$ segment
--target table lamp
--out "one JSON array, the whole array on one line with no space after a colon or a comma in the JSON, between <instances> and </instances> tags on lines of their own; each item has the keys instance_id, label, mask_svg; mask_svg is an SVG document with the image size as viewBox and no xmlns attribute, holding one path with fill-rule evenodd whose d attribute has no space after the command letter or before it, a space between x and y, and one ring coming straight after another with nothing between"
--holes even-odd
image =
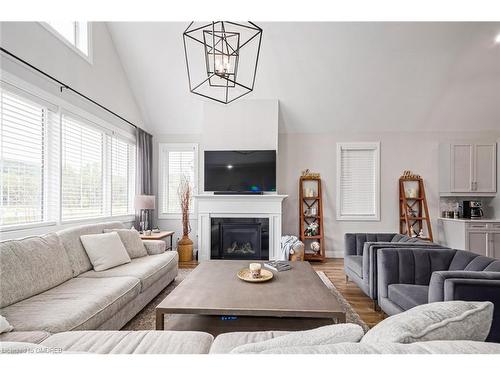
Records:
<instances>
[{"instance_id":1,"label":"table lamp","mask_svg":"<svg viewBox=\"0 0 500 375\"><path fill-rule=\"evenodd\" d=\"M155 209L155 195L136 195L134 201L134 206L135 210L140 210L140 229L141 233L149 229L150 217L150 210Z\"/></svg>"}]
</instances>

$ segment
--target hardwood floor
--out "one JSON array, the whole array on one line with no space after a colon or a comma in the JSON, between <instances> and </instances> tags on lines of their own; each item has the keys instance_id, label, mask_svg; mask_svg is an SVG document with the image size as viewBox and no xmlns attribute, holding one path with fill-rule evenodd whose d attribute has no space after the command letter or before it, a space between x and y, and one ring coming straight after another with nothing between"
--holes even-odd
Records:
<instances>
[{"instance_id":1,"label":"hardwood floor","mask_svg":"<svg viewBox=\"0 0 500 375\"><path fill-rule=\"evenodd\" d=\"M323 271L339 291L346 299L360 316L362 320L372 327L384 319L385 315L382 311L375 311L373 308L373 301L365 295L359 287L354 283L352 281L346 282L344 270L344 260L341 258L331 258L322 263L316 262L311 262L314 269L318 271Z\"/></svg>"},{"instance_id":2,"label":"hardwood floor","mask_svg":"<svg viewBox=\"0 0 500 375\"><path fill-rule=\"evenodd\" d=\"M373 301L369 298L351 281L347 282L346 283L343 265L343 259L337 258L333 259L331 258L322 263L316 262L311 262L314 269L318 271L323 271L325 274L342 294L360 316L362 320L366 322L371 327L375 325L385 318L383 312L373 310ZM180 268L188 269L197 267L198 262L196 261L178 263Z\"/></svg>"}]
</instances>

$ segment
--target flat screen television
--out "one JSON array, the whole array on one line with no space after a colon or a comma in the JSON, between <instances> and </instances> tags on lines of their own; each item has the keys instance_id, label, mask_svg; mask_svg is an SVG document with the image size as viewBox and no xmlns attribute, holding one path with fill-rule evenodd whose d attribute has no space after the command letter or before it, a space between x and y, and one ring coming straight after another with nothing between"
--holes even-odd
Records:
<instances>
[{"instance_id":1,"label":"flat screen television","mask_svg":"<svg viewBox=\"0 0 500 375\"><path fill-rule=\"evenodd\" d=\"M256 193L276 191L276 150L256 150L254 151L205 151L204 156L204 190L208 192L246 193L251 192Z\"/></svg>"}]
</instances>

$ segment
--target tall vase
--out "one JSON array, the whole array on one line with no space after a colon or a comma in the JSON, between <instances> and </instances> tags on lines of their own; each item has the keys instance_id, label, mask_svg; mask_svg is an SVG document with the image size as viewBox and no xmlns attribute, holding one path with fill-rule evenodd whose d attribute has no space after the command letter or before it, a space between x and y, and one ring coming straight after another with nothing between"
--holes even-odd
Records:
<instances>
[{"instance_id":1,"label":"tall vase","mask_svg":"<svg viewBox=\"0 0 500 375\"><path fill-rule=\"evenodd\" d=\"M178 246L177 250L179 255L179 261L182 262L188 262L192 260L193 254L193 241L187 236L189 235L184 235L180 241L178 242Z\"/></svg>"}]
</instances>

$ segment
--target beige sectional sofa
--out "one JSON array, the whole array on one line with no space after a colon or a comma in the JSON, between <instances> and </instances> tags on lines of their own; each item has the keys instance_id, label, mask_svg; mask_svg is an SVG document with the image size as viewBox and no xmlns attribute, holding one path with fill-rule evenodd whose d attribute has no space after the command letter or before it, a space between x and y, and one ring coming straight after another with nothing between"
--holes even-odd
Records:
<instances>
[{"instance_id":1,"label":"beige sectional sofa","mask_svg":"<svg viewBox=\"0 0 500 375\"><path fill-rule=\"evenodd\" d=\"M0 353L81 353L104 354L226 354L233 353L242 354L240 348L248 344L259 343L276 337L288 335L289 332L268 331L262 332L237 332L223 334L215 337L205 332L167 331L73 331L46 336L43 340L40 333L31 333L22 337L15 333L7 333L0 335ZM416 342L407 344L391 342L366 343L362 341L309 345L304 343L308 340L294 337L294 345L274 347L258 352L258 354L500 354L500 344L466 340L449 340ZM304 337L309 332L304 331Z\"/></svg>"},{"instance_id":2,"label":"beige sectional sofa","mask_svg":"<svg viewBox=\"0 0 500 375\"><path fill-rule=\"evenodd\" d=\"M103 229L121 229L125 227L120 221L74 227L43 236L34 236L19 240L8 240L0 243L0 283L1 287L0 300L0 315L4 316L14 328L14 332L41 331L52 333L79 330L116 330L121 328L154 298L163 289L174 280L178 272L178 257L175 251L165 251L165 243L161 241L144 241L148 256L132 259L130 263L100 272L93 271L92 266L80 240L80 235L103 233Z\"/></svg>"}]
</instances>

